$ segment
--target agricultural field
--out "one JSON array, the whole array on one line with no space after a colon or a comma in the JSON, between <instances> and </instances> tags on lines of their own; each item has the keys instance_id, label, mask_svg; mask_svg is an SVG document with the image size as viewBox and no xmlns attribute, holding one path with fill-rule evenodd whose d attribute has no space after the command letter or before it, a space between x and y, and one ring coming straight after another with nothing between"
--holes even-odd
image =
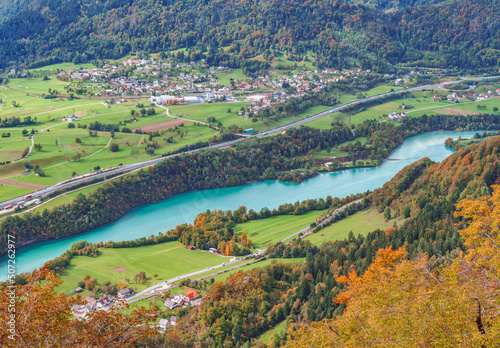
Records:
<instances>
[{"instance_id":1,"label":"agricultural field","mask_svg":"<svg viewBox=\"0 0 500 348\"><path fill-rule=\"evenodd\" d=\"M382 85L373 88L362 94L364 94L368 97L386 93L393 91L398 91L404 89L404 87L397 86L391 85Z\"/></svg>"},{"instance_id":2,"label":"agricultural field","mask_svg":"<svg viewBox=\"0 0 500 348\"><path fill-rule=\"evenodd\" d=\"M67 292L77 287L78 282L87 274L96 279L101 283L106 281L126 283L137 288L139 291L159 282L208 267L220 264L228 260L228 258L201 251L191 251L179 242L168 242L153 245L130 248L106 248L100 249L102 254L97 257L77 256L71 259L71 263L66 268L66 272L61 274L61 278L65 282L57 289L62 292ZM134 284L132 278L141 271L145 272L148 280L146 284L139 283ZM153 278L153 274L158 274L157 279Z\"/></svg>"},{"instance_id":3,"label":"agricultural field","mask_svg":"<svg viewBox=\"0 0 500 348\"><path fill-rule=\"evenodd\" d=\"M35 72L44 71L48 71L53 72L59 70L66 70L64 71L71 69L76 71L80 69L93 69L97 67L94 64L90 63L75 64L73 63L68 62L64 63L59 63L45 66L38 68L30 69L30 71Z\"/></svg>"},{"instance_id":4,"label":"agricultural field","mask_svg":"<svg viewBox=\"0 0 500 348\"><path fill-rule=\"evenodd\" d=\"M242 71L242 69L230 69L229 71L225 72L217 72L216 75L218 78L219 83L224 86L230 87L231 86L230 79L236 79L240 81L248 78Z\"/></svg>"},{"instance_id":5,"label":"agricultural field","mask_svg":"<svg viewBox=\"0 0 500 348\"><path fill-rule=\"evenodd\" d=\"M311 211L301 215L287 215L275 216L264 219L254 220L235 225L235 232L239 235L246 231L247 237L251 239L255 249L261 249L273 244L289 236L316 221L317 217L325 211Z\"/></svg>"},{"instance_id":6,"label":"agricultural field","mask_svg":"<svg viewBox=\"0 0 500 348\"><path fill-rule=\"evenodd\" d=\"M180 125L178 121L166 116L161 108L156 108L156 114L137 117L136 121L129 125L132 110L137 111L136 103L144 103L144 100L108 106L97 100L90 100L92 104L81 104L85 100L78 100L81 105L71 105L74 101L62 100L64 101L46 100L30 96L22 96L29 102L59 103L58 107L36 113L29 113L38 124L22 127L11 127L0 129L0 132L10 136L0 138L0 162L9 161L14 162L0 167L0 179L13 178L18 181L48 186L69 178L75 173L81 175L94 170L97 166L104 168L146 160L151 157L144 151L146 142L157 142L155 156L174 151L186 145L211 139L218 132L205 126L192 123ZM95 121L126 125L131 129L151 127L155 130L164 129L163 134L150 140L148 134L123 133L117 132L112 140L109 132L98 132L91 137L88 129L81 128ZM19 93L3 89L6 94L16 94L17 103L22 105L13 109L7 102L0 111L0 117L6 118L15 116L25 118L27 110L21 107L24 102L19 101ZM28 157L18 162L13 161L21 159L23 151L31 147L31 138L22 134L23 129L34 134L33 143L42 145L41 149L33 149ZM42 178L32 173L25 176L24 162L28 162L33 166L38 165L46 172ZM68 128L68 123L62 120L70 114L77 114L78 120L74 122L76 128ZM15 191L0 188L0 194L5 200L15 197ZM114 143L119 146L118 152L112 152L111 147ZM78 155L79 159L73 158Z\"/></svg>"},{"instance_id":7,"label":"agricultural field","mask_svg":"<svg viewBox=\"0 0 500 348\"><path fill-rule=\"evenodd\" d=\"M244 129L251 128L257 131L261 132L271 128L278 127L320 112L330 108L326 106L318 106L309 108L305 112L298 116L281 119L277 121L263 121L259 119L257 122L253 122L252 119L246 119L238 115L239 108L244 107L250 102L235 102L233 103L211 104L206 104L167 106L171 115L176 115L183 119L204 122L208 122L211 116L216 119L212 124L216 126L220 121L225 129L233 124ZM230 113L227 112L230 108Z\"/></svg>"},{"instance_id":8,"label":"agricultural field","mask_svg":"<svg viewBox=\"0 0 500 348\"><path fill-rule=\"evenodd\" d=\"M372 208L370 209L358 212L323 229L314 234L310 235L306 239L317 245L327 241L342 240L348 237L349 233L352 231L356 237L358 234L365 235L372 231L379 229L384 230L395 225L402 225L406 221L402 218L396 218L386 221L383 213L379 213L376 209Z\"/></svg>"},{"instance_id":9,"label":"agricultural field","mask_svg":"<svg viewBox=\"0 0 500 348\"><path fill-rule=\"evenodd\" d=\"M373 106L365 110L352 115L347 113L339 112L333 114L307 123L308 126L323 129L329 129L331 120L335 120L356 125L368 119L388 120L382 115L394 112L406 112L407 116L418 117L423 115L442 114L450 114L461 115L485 113L494 113L493 108L496 107L500 108L500 98L492 98L484 101L464 102L457 103L446 101L435 101L429 97L436 93L439 95L445 95L449 93L445 91L433 92L428 91L426 92L413 92L412 94L416 98L408 97L394 100ZM403 110L399 107L404 103L411 107ZM486 107L478 110L478 105Z\"/></svg>"}]
</instances>

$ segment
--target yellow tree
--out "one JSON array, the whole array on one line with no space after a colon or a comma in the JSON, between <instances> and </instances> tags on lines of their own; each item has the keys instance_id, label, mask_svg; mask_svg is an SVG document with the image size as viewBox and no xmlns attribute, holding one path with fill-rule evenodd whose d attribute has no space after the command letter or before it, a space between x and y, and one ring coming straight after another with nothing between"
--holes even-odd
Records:
<instances>
[{"instance_id":1,"label":"yellow tree","mask_svg":"<svg viewBox=\"0 0 500 348\"><path fill-rule=\"evenodd\" d=\"M292 327L288 331L288 347L495 347L500 341L500 313L499 248L500 188L496 186L491 197L461 201L457 206L457 217L463 218L467 224L461 232L467 250L453 259L430 259L424 254L413 260L407 260L404 250L381 249L369 269L361 276L352 271L348 277L337 277L338 281L346 285L346 290L336 298L336 302L347 304L343 315L333 319L314 322L309 325ZM332 271L338 269L332 264ZM437 261L443 265L437 267Z\"/></svg>"},{"instance_id":2,"label":"yellow tree","mask_svg":"<svg viewBox=\"0 0 500 348\"><path fill-rule=\"evenodd\" d=\"M4 287L0 293L0 321L4 325L8 325L8 331L4 327L0 332L0 346L5 347L120 347L131 346L135 342L154 334L154 330L148 326L151 319L150 312L143 308L132 311L129 315L118 309L129 307L123 302L111 307L109 311L100 310L88 315L84 320L78 319L73 316L72 307L82 302L80 297L69 297L64 293L56 292L56 287L62 283L56 274L44 267L28 277L26 286Z\"/></svg>"}]
</instances>

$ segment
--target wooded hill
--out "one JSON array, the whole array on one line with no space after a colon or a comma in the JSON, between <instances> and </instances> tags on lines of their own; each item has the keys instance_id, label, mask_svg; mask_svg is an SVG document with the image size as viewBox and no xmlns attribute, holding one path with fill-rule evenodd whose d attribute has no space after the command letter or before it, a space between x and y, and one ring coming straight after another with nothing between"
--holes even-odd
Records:
<instances>
[{"instance_id":1,"label":"wooded hill","mask_svg":"<svg viewBox=\"0 0 500 348\"><path fill-rule=\"evenodd\" d=\"M346 240L325 243L318 247L312 245L306 240L295 240L289 245L279 244L269 249L270 257L306 257L305 263L290 265L279 263L244 273L236 274L224 283L218 282L208 290L205 303L187 314L169 334L155 338L152 342L181 347L189 347L198 342L207 347L255 346L248 343L268 328L284 320L288 323L303 323L314 321L315 334L309 336L307 326L295 333L290 330L290 347L306 346L303 342L315 347L330 346L334 332L325 333L329 327L320 321L342 315L351 296L356 295L355 309L363 313L363 318L369 323L375 322L373 330L377 330L377 343L384 337L390 343L392 328L383 325L390 313L379 313L373 317L368 314L378 310L375 304L381 302L388 308L403 308L414 303L412 299L423 298L420 304L415 303L421 316L430 320L429 331L444 338L442 329L449 324L456 328L453 317L446 314L454 296L443 295L444 299L439 304L443 310L437 315L426 313L425 298L439 287L431 277L440 275L436 269L451 259L461 260L459 256L467 246L458 232L462 218L454 215L460 199L471 199L491 194L491 183L500 182L500 136L456 152L438 165L424 159L407 167L383 187L366 196L363 205L382 209L389 204L396 215L409 204L411 217L404 225L384 231L378 230L364 236L351 234ZM342 322L343 336L357 338L355 346L378 346L370 338L370 330L358 333L362 329L362 324L355 324L355 317L352 313L348 319L336 319L333 323ZM477 335L475 322L477 305L470 297L466 305L470 320L465 325L471 338L493 343L490 337ZM406 321L394 326L406 328L393 334L410 341L411 313L393 313ZM393 266L419 258L412 267L405 263L406 275L417 269L404 285L398 283L398 277L403 271ZM484 299L498 293L498 282L491 278L492 293L476 291ZM277 347L285 343L283 334L271 346ZM430 330L437 317L445 320L435 329ZM413 297L403 296L405 286L412 289ZM475 204L467 202L461 204L463 212ZM395 275L390 280L391 286L384 285L391 272ZM419 279L417 290L411 286L413 279ZM350 284L350 290L344 297L344 284ZM400 307L397 296L407 298ZM484 317L484 323L495 321L493 317ZM373 273L383 275L381 279L369 276ZM355 278L370 269L363 279ZM498 221L498 214L491 216L493 222ZM376 285L372 287L368 280L372 279ZM369 312L362 308L369 303ZM427 253L427 257L419 257L420 253ZM462 217L470 219L469 212ZM372 296L373 291L382 297ZM387 295L394 288L394 295ZM429 277L422 276L426 270ZM357 326L357 331L348 329ZM459 296L468 297L466 292ZM448 282L449 278L439 279ZM398 347L397 341L391 344ZM428 282L426 288L421 284Z\"/></svg>"},{"instance_id":2,"label":"wooded hill","mask_svg":"<svg viewBox=\"0 0 500 348\"><path fill-rule=\"evenodd\" d=\"M19 67L37 66L63 61L84 62L92 60L118 58L137 52L164 52L188 47L187 59L200 59L203 52L209 63L237 67L244 60L262 54L268 61L276 54L287 53L290 60L303 60L308 53L314 53L316 62L320 67L343 68L358 66L380 72L393 70L393 64L400 63L433 67L487 70L498 66L500 43L499 7L497 0L461 0L418 7L407 7L395 12L387 13L375 8L338 1L258 0L241 1L227 0L194 0L190 1L150 0L69 1L65 0L20 0L18 5L8 7L7 15L0 15L0 46L6 48L0 51L0 69L14 64ZM396 2L401 5L427 2L411 2Z\"/></svg>"}]
</instances>

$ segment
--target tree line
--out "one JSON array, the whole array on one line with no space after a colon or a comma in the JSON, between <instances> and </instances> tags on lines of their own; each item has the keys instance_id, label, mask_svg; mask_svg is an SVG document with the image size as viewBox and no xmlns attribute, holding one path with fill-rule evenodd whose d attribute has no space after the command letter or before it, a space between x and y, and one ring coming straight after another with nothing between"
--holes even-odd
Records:
<instances>
[{"instance_id":1,"label":"tree line","mask_svg":"<svg viewBox=\"0 0 500 348\"><path fill-rule=\"evenodd\" d=\"M19 67L35 67L62 62L80 63L120 58L130 54L145 53L160 53L162 57L167 52L185 48L188 52L176 54L179 59L192 61L204 58L208 64L242 68L249 74L268 68L269 62L247 61L261 54L269 60L284 54L294 62L309 60L312 52L316 64L321 67L340 68L360 67L378 72L394 71L394 65L401 62L416 66L492 71L498 66L499 26L495 20L499 15L498 9L488 0L460 0L442 4L430 4L424 7L407 7L386 13L381 9L339 1L304 2L293 0L284 8L280 1L251 0L239 4L238 9L231 9L223 0L182 2L160 0L146 1L117 0L104 2L85 0L74 2L63 0L42 0L32 7L29 0L21 0L12 15L0 17L0 46L9 48L0 52L0 69L13 64ZM414 5L410 0L403 4Z\"/></svg>"}]
</instances>

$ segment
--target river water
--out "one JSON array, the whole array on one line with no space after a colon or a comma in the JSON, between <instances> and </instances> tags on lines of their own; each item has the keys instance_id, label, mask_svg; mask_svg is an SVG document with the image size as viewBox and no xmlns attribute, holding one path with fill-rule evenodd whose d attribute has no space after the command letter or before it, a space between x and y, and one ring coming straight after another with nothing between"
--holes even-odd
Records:
<instances>
[{"instance_id":1,"label":"river water","mask_svg":"<svg viewBox=\"0 0 500 348\"><path fill-rule=\"evenodd\" d=\"M338 172L321 174L298 184L269 181L248 184L241 186L191 192L174 196L159 202L138 207L114 222L78 235L55 240L35 243L16 250L16 272L20 273L32 270L43 265L43 263L60 255L75 242L81 240L92 242L129 240L163 232L183 223L192 223L197 214L208 209L234 210L243 205L250 209L259 210L263 207L276 208L281 204L315 198L324 198L329 195L340 198L378 188L395 176L402 168L424 157L428 157L439 163L454 151L444 146L444 142L447 138L470 137L477 132L430 132L406 139L402 145L393 151L389 157L390 161L384 161L380 167L372 168L351 169ZM0 256L0 281L7 279L7 255Z\"/></svg>"}]
</instances>

